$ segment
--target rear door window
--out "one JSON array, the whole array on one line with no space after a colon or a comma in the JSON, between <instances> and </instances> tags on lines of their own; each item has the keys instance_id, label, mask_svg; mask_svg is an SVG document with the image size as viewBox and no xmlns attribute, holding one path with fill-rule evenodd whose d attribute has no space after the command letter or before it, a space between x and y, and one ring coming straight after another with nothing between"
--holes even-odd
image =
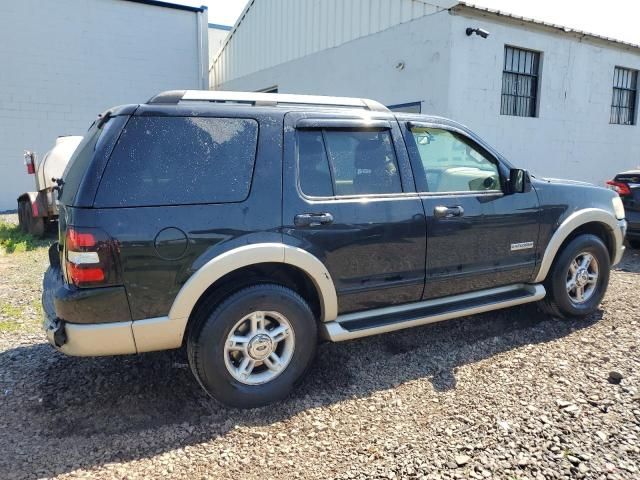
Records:
<instances>
[{"instance_id":1,"label":"rear door window","mask_svg":"<svg viewBox=\"0 0 640 480\"><path fill-rule=\"evenodd\" d=\"M239 202L245 200L249 193L255 160L259 124L253 119L191 117L132 117L123 131L106 168L97 193L95 203L97 207L125 207Z\"/></svg>"},{"instance_id":2,"label":"rear door window","mask_svg":"<svg viewBox=\"0 0 640 480\"><path fill-rule=\"evenodd\" d=\"M395 154L389 130L320 129L316 130L299 130L298 135L298 145L300 185L302 192L310 196L345 196L402 193L402 188Z\"/></svg>"}]
</instances>

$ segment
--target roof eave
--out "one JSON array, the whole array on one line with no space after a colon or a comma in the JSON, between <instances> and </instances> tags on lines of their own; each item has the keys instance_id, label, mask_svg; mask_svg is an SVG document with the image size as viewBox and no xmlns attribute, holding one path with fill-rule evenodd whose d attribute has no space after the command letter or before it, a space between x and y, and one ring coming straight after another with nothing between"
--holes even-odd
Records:
<instances>
[{"instance_id":1,"label":"roof eave","mask_svg":"<svg viewBox=\"0 0 640 480\"><path fill-rule=\"evenodd\" d=\"M612 38L583 31L564 26L517 15L502 11L479 6L462 1L448 10L453 14L460 13L467 13L519 22L540 28L545 28L556 32L562 34L580 37L611 44L619 48L640 50L640 45Z\"/></svg>"},{"instance_id":2,"label":"roof eave","mask_svg":"<svg viewBox=\"0 0 640 480\"><path fill-rule=\"evenodd\" d=\"M166 1L156 0L123 0L126 1L148 5L179 10L193 12L203 12L209 8L203 4L199 7L193 6L174 3Z\"/></svg>"}]
</instances>

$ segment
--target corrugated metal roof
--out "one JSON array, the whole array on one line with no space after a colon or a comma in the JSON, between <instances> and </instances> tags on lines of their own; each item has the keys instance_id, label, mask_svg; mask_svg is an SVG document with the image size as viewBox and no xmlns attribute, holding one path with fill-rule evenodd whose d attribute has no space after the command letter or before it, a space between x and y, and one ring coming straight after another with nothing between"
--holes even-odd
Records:
<instances>
[{"instance_id":1,"label":"corrugated metal roof","mask_svg":"<svg viewBox=\"0 0 640 480\"><path fill-rule=\"evenodd\" d=\"M482 13L482 12L523 22L546 27L557 30L563 33L568 33L600 40L632 48L640 49L640 45L605 36L587 32L569 27L556 24L522 16L491 8L481 6L460 0L459 3L451 8L452 11L473 10Z\"/></svg>"}]
</instances>

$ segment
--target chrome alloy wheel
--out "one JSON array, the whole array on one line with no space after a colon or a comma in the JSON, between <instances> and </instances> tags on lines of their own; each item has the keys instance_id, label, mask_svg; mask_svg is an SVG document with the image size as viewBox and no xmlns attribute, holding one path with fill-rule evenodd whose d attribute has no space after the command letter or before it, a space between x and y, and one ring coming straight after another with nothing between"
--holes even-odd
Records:
<instances>
[{"instance_id":1,"label":"chrome alloy wheel","mask_svg":"<svg viewBox=\"0 0 640 480\"><path fill-rule=\"evenodd\" d=\"M578 254L570 264L567 274L566 283L566 288L571 301L575 304L580 304L586 302L591 298L596 290L599 272L599 267L596 258L590 253L583 252Z\"/></svg>"},{"instance_id":2,"label":"chrome alloy wheel","mask_svg":"<svg viewBox=\"0 0 640 480\"><path fill-rule=\"evenodd\" d=\"M295 339L294 332L287 318L278 312L264 311L256 311L247 315L237 322L230 332L225 342L224 351L224 359L227 370L237 381L249 385L257 385L266 383L272 380L282 373L288 365L292 358L295 346Z\"/></svg>"}]
</instances>

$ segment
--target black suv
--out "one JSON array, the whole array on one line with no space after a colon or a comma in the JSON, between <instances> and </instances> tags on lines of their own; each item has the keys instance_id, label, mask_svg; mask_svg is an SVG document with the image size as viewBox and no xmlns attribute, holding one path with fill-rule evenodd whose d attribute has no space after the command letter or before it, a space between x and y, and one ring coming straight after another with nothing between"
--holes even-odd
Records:
<instances>
[{"instance_id":1,"label":"black suv","mask_svg":"<svg viewBox=\"0 0 640 480\"><path fill-rule=\"evenodd\" d=\"M238 407L257 407L284 397L310 366L318 339L341 341L535 301L555 316L586 316L596 309L607 289L610 267L621 259L626 224L621 200L615 192L577 182L531 178L462 125L445 119L422 115L392 113L379 103L364 99L210 91L172 91L158 95L144 104L115 107L99 117L89 130L64 173L60 197L59 242L52 246L44 286L45 327L50 342L67 355L129 354L186 347L191 368L204 390L223 403Z\"/></svg>"}]
</instances>

